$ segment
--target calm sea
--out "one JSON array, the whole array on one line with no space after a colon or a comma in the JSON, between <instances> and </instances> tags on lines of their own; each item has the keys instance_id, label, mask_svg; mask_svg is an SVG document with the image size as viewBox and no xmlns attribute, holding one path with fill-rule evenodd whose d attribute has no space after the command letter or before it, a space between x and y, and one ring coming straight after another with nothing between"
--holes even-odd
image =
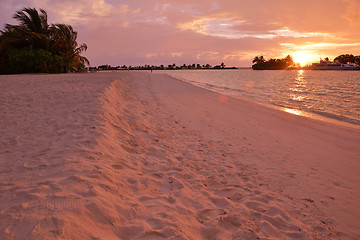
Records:
<instances>
[{"instance_id":1,"label":"calm sea","mask_svg":"<svg viewBox=\"0 0 360 240\"><path fill-rule=\"evenodd\" d=\"M167 74L187 82L218 92L227 94L236 97L243 97L250 98L257 102L278 107L284 110L295 114L309 116L313 115L322 116L347 122L354 124L360 125L360 71L316 71L312 70L266 71L256 71L249 69L243 69L239 70L179 70L165 71Z\"/></svg>"}]
</instances>

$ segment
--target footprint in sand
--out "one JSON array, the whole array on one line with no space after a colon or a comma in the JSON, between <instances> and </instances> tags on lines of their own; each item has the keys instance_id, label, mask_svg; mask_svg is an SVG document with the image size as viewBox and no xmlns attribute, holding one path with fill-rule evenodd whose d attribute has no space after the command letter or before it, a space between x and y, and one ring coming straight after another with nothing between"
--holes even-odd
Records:
<instances>
[{"instance_id":1,"label":"footprint in sand","mask_svg":"<svg viewBox=\"0 0 360 240\"><path fill-rule=\"evenodd\" d=\"M171 177L167 179L163 182L163 183L160 189L161 189L162 192L170 192L182 189L184 188L184 185L178 180L175 178Z\"/></svg>"},{"instance_id":2,"label":"footprint in sand","mask_svg":"<svg viewBox=\"0 0 360 240\"><path fill-rule=\"evenodd\" d=\"M123 169L123 166L122 166L118 164L114 164L113 163L112 168L119 170L119 169Z\"/></svg>"},{"instance_id":3,"label":"footprint in sand","mask_svg":"<svg viewBox=\"0 0 360 240\"><path fill-rule=\"evenodd\" d=\"M52 196L45 199L41 199L39 202L39 206L41 207L52 208L75 208L83 206L87 204L89 200L85 200L71 196Z\"/></svg>"},{"instance_id":4,"label":"footprint in sand","mask_svg":"<svg viewBox=\"0 0 360 240\"><path fill-rule=\"evenodd\" d=\"M37 169L44 168L48 166L48 164L44 162L42 164L41 161L37 161L35 162L27 162L23 164L24 167L31 170L33 169Z\"/></svg>"},{"instance_id":5,"label":"footprint in sand","mask_svg":"<svg viewBox=\"0 0 360 240\"><path fill-rule=\"evenodd\" d=\"M43 177L37 176L32 176L28 177L25 177L17 183L22 186L27 185L36 185L44 183L48 181L48 179Z\"/></svg>"}]
</instances>

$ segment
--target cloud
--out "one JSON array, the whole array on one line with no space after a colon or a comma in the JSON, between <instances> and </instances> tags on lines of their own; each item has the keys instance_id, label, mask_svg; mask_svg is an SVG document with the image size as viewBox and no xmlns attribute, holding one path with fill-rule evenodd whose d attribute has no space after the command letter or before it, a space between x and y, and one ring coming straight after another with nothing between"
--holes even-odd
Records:
<instances>
[{"instance_id":1,"label":"cloud","mask_svg":"<svg viewBox=\"0 0 360 240\"><path fill-rule=\"evenodd\" d=\"M293 31L286 27L283 28L278 30L270 30L269 33L273 33L275 36L280 37L285 37L300 38L319 37L330 37L331 35L330 33L312 32L301 32Z\"/></svg>"},{"instance_id":2,"label":"cloud","mask_svg":"<svg viewBox=\"0 0 360 240\"><path fill-rule=\"evenodd\" d=\"M179 57L181 57L183 54L183 52L171 52L170 55L172 58Z\"/></svg>"},{"instance_id":3,"label":"cloud","mask_svg":"<svg viewBox=\"0 0 360 240\"><path fill-rule=\"evenodd\" d=\"M208 18L203 18L201 19L197 19L191 22L181 23L177 25L179 29L186 30L191 30L200 34L217 37L225 38L229 39L252 38L270 39L280 37L302 38L317 37L331 37L331 33L311 32L299 32L290 30L287 26L280 29L271 29L259 31L252 30L252 31L247 30L247 31L242 30L239 26L248 24L244 21L234 20L230 19Z\"/></svg>"},{"instance_id":4,"label":"cloud","mask_svg":"<svg viewBox=\"0 0 360 240\"><path fill-rule=\"evenodd\" d=\"M360 45L360 43L336 43L325 42L321 43L307 43L298 45L291 43L282 43L279 45L287 47L291 49L302 50L317 50L321 49L322 50L329 49L348 48L355 47L359 47Z\"/></svg>"},{"instance_id":5,"label":"cloud","mask_svg":"<svg viewBox=\"0 0 360 240\"><path fill-rule=\"evenodd\" d=\"M202 18L204 19L197 19L191 22L183 23L178 24L177 26L182 30L191 30L200 34L212 36L226 38L230 39L234 39L246 37L241 31L238 31L231 28L232 26L236 25L241 24L241 22L234 20L228 19L206 18Z\"/></svg>"},{"instance_id":6,"label":"cloud","mask_svg":"<svg viewBox=\"0 0 360 240\"><path fill-rule=\"evenodd\" d=\"M94 14L98 16L108 16L111 11L113 7L112 5L105 3L105 1L103 0L97 0L92 2L92 9ZM128 6L126 5L122 5L124 10L122 11L127 11Z\"/></svg>"},{"instance_id":7,"label":"cloud","mask_svg":"<svg viewBox=\"0 0 360 240\"><path fill-rule=\"evenodd\" d=\"M153 58L158 56L158 53L147 53L143 56L148 59L149 58Z\"/></svg>"}]
</instances>

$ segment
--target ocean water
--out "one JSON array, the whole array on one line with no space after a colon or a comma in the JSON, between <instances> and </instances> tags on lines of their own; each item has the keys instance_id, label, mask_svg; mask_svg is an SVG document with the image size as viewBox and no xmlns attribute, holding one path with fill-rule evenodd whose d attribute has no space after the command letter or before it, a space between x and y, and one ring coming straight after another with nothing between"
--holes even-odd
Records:
<instances>
[{"instance_id":1,"label":"ocean water","mask_svg":"<svg viewBox=\"0 0 360 240\"><path fill-rule=\"evenodd\" d=\"M280 108L288 112L299 115L310 116L315 115L338 120L358 125L360 125L360 71L326 71L304 70L255 71L250 69L240 69L238 70L181 70L163 71L171 76L204 88L236 97L245 97L257 102Z\"/></svg>"}]
</instances>

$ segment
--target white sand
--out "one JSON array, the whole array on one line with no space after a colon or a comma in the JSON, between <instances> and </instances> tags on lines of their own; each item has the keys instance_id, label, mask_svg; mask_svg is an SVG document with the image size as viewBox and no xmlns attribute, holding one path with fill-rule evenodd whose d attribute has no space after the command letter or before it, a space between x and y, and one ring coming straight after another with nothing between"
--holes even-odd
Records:
<instances>
[{"instance_id":1,"label":"white sand","mask_svg":"<svg viewBox=\"0 0 360 240\"><path fill-rule=\"evenodd\" d=\"M84 74L0 76L0 239L235 239L360 239L360 130L295 116L246 101L227 97L191 85L161 74L124 72Z\"/></svg>"}]
</instances>

